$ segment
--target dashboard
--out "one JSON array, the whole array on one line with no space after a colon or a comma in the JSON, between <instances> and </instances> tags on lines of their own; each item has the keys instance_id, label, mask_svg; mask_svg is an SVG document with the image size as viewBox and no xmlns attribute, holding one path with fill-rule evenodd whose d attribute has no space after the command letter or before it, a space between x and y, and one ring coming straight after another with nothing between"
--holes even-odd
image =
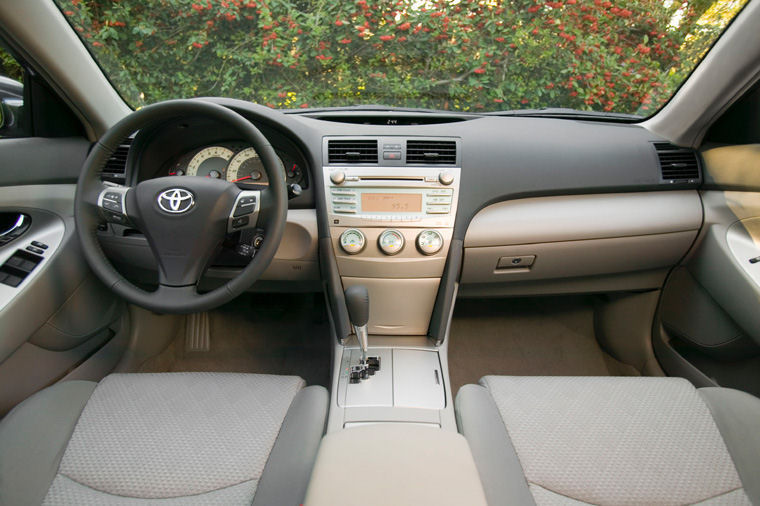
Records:
<instances>
[{"instance_id":1,"label":"dashboard","mask_svg":"<svg viewBox=\"0 0 760 506\"><path fill-rule=\"evenodd\" d=\"M168 161L165 167L158 176L192 176L222 179L248 189L258 189L269 185L268 177L261 160L254 148L239 142L223 142L191 149ZM275 150L285 170L286 183L290 185L297 184L302 189L308 187L308 177L305 169L294 156L280 149Z\"/></svg>"},{"instance_id":2,"label":"dashboard","mask_svg":"<svg viewBox=\"0 0 760 506\"><path fill-rule=\"evenodd\" d=\"M692 150L676 148L639 125L574 119L436 114L432 123L430 114L358 111L290 113L236 100L214 99L244 115L265 135L283 163L287 185L298 185L303 191L289 202L288 224L277 255L254 289L326 291L333 303L330 310L340 336L351 332L343 301L343 288L357 284L368 288L373 301L369 327L377 334L444 336L454 296L491 296L654 289L661 286L670 267L687 252L702 219L696 189L702 181L699 163ZM171 120L152 131L139 131L128 151L125 180L129 186L158 176L222 178L244 189L265 188L269 181L257 153L230 129L200 118ZM147 242L139 231L116 228L102 232L103 249L126 275L131 267L137 281L148 286L155 267ZM230 237L200 283L201 289L212 289L231 277L248 259L235 253L242 236Z\"/></svg>"}]
</instances>

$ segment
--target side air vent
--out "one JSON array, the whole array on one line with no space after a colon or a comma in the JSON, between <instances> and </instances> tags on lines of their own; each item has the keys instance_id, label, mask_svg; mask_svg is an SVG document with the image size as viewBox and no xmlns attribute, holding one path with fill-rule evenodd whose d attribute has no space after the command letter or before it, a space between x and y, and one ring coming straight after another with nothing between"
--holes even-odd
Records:
<instances>
[{"instance_id":1,"label":"side air vent","mask_svg":"<svg viewBox=\"0 0 760 506\"><path fill-rule=\"evenodd\" d=\"M101 180L119 183L124 183L127 160L133 138L126 138L107 161L101 175Z\"/></svg>"},{"instance_id":2,"label":"side air vent","mask_svg":"<svg viewBox=\"0 0 760 506\"><path fill-rule=\"evenodd\" d=\"M335 164L347 164L370 163L376 164L378 161L378 144L377 140L330 140L328 143L328 163Z\"/></svg>"},{"instance_id":3,"label":"side air vent","mask_svg":"<svg viewBox=\"0 0 760 506\"><path fill-rule=\"evenodd\" d=\"M456 164L456 142L452 141L425 141L407 140L406 159L406 164L448 165L452 165Z\"/></svg>"},{"instance_id":4,"label":"side air vent","mask_svg":"<svg viewBox=\"0 0 760 506\"><path fill-rule=\"evenodd\" d=\"M666 181L681 182L696 182L699 178L699 165L697 155L695 151L689 148L681 148L665 142L655 142L654 145L660 165L662 179Z\"/></svg>"}]
</instances>

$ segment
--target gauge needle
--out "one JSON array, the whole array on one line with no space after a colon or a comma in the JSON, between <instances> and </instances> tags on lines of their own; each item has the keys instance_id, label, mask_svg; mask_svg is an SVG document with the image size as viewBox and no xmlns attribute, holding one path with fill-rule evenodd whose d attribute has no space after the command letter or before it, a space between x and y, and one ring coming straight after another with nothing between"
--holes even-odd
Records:
<instances>
[{"instance_id":1,"label":"gauge needle","mask_svg":"<svg viewBox=\"0 0 760 506\"><path fill-rule=\"evenodd\" d=\"M230 182L237 182L248 179L251 179L251 176L250 175L236 179Z\"/></svg>"}]
</instances>

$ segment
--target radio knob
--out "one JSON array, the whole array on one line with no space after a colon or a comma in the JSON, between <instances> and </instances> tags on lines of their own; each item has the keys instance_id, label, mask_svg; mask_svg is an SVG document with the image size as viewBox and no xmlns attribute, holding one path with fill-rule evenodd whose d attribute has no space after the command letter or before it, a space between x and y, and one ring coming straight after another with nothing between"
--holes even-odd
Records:
<instances>
[{"instance_id":1,"label":"radio knob","mask_svg":"<svg viewBox=\"0 0 760 506\"><path fill-rule=\"evenodd\" d=\"M451 173L447 172L441 172L438 178L440 183L444 185L451 185L454 181L454 177Z\"/></svg>"},{"instance_id":2,"label":"radio knob","mask_svg":"<svg viewBox=\"0 0 760 506\"><path fill-rule=\"evenodd\" d=\"M330 178L331 182L337 185L338 185L342 184L345 180L346 178L345 173L341 171L337 171L330 174Z\"/></svg>"},{"instance_id":3,"label":"radio knob","mask_svg":"<svg viewBox=\"0 0 760 506\"><path fill-rule=\"evenodd\" d=\"M341 235L339 241L340 245L344 252L353 255L360 253L364 249L366 242L364 234L359 229L346 229Z\"/></svg>"}]
</instances>

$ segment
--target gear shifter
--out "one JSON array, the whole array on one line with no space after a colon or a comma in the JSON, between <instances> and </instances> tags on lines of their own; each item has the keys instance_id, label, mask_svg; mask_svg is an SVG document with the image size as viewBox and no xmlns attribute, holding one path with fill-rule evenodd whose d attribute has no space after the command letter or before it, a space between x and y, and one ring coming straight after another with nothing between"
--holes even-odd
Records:
<instances>
[{"instance_id":1,"label":"gear shifter","mask_svg":"<svg viewBox=\"0 0 760 506\"><path fill-rule=\"evenodd\" d=\"M368 357L368 333L367 326L369 318L369 294L367 288L359 285L349 287L345 291L345 296L349 317L360 346L362 357L359 365L352 368L350 379L352 383L358 383L360 379L366 379L380 369L380 362L379 357Z\"/></svg>"},{"instance_id":2,"label":"gear shifter","mask_svg":"<svg viewBox=\"0 0 760 506\"><path fill-rule=\"evenodd\" d=\"M368 336L367 325L369 317L369 294L366 287L359 285L349 287L345 291L345 298L350 320L356 334L362 353L362 361L366 362L367 358L368 340Z\"/></svg>"}]
</instances>

